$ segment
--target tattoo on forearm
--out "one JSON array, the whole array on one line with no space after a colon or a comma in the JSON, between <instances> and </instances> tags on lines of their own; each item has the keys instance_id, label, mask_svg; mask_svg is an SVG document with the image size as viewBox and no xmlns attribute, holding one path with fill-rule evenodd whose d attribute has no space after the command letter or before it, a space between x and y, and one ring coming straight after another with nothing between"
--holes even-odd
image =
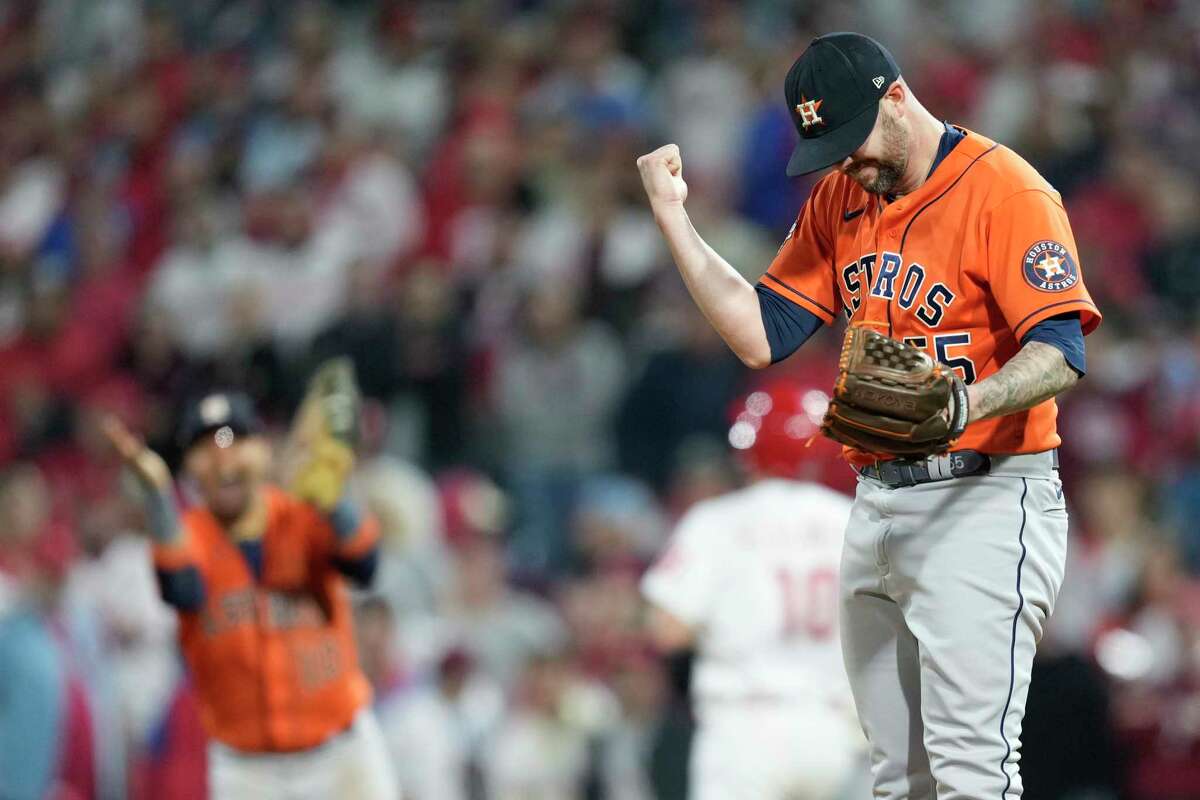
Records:
<instances>
[{"instance_id":1,"label":"tattoo on forearm","mask_svg":"<svg viewBox=\"0 0 1200 800\"><path fill-rule=\"evenodd\" d=\"M1067 363L1061 351L1053 346L1040 342L1029 342L996 373L971 387L970 421L974 421L1006 415L1031 408L1073 386L1079 377Z\"/></svg>"}]
</instances>

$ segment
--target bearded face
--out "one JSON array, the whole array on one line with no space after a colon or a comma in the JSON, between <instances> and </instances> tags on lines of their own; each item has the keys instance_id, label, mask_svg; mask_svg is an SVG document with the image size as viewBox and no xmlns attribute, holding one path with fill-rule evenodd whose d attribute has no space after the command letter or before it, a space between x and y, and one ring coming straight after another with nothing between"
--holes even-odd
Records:
<instances>
[{"instance_id":1,"label":"bearded face","mask_svg":"<svg viewBox=\"0 0 1200 800\"><path fill-rule=\"evenodd\" d=\"M185 455L185 468L195 482L205 505L223 524L229 524L246 514L257 492L269 475L271 458L269 445L262 436L235 436L227 426L203 437L191 446Z\"/></svg>"},{"instance_id":2,"label":"bearded face","mask_svg":"<svg viewBox=\"0 0 1200 800\"><path fill-rule=\"evenodd\" d=\"M876 194L891 194L899 184L908 166L908 154L909 136L907 130L886 112L881 111L878 123L865 143L839 166L840 170L858 183L868 192Z\"/></svg>"}]
</instances>

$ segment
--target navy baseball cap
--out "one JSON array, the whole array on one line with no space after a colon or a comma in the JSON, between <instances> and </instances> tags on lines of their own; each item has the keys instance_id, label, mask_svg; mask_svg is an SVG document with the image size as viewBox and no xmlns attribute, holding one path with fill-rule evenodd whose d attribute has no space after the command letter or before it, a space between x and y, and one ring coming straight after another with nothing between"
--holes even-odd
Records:
<instances>
[{"instance_id":1,"label":"navy baseball cap","mask_svg":"<svg viewBox=\"0 0 1200 800\"><path fill-rule=\"evenodd\" d=\"M798 176L837 164L861 146L869 136L877 118L878 101L899 75L899 69L889 51L872 38L858 33L838 32L817 37L793 64L785 79L785 97L800 139L787 165L787 176Z\"/></svg>"},{"instance_id":2,"label":"navy baseball cap","mask_svg":"<svg viewBox=\"0 0 1200 800\"><path fill-rule=\"evenodd\" d=\"M180 426L178 439L181 446L185 451L206 435L227 427L234 436L250 436L261 432L262 426L251 399L241 392L214 392L189 405L185 412Z\"/></svg>"}]
</instances>

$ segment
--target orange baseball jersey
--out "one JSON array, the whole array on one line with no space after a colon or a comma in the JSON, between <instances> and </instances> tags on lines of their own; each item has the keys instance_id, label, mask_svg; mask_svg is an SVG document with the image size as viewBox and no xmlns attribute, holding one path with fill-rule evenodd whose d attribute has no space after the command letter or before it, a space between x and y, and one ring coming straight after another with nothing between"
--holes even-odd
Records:
<instances>
[{"instance_id":1,"label":"orange baseball jersey","mask_svg":"<svg viewBox=\"0 0 1200 800\"><path fill-rule=\"evenodd\" d=\"M173 572L195 567L204 585L203 604L195 611L180 611L180 638L183 652L197 689L204 726L209 735L231 747L248 752L288 752L314 747L348 727L372 695L358 664L347 589L333 562L371 551L378 539L377 525L368 518L346 541L338 541L329 523L316 508L270 486L266 490L268 522L262 538L262 571L257 580L245 556L207 509L195 507L182 514L183 543L170 547L155 547L155 567Z\"/></svg>"},{"instance_id":2,"label":"orange baseball jersey","mask_svg":"<svg viewBox=\"0 0 1200 800\"><path fill-rule=\"evenodd\" d=\"M995 373L1019 351L1021 338L1037 323L1060 314L1078 312L1085 336L1098 326L1102 318L1084 286L1076 245L1059 194L1016 153L971 131L966 134L921 187L891 203L862 189L854 180L834 170L815 186L786 241L760 282L831 324L840 309L852 325L870 326L923 349L971 383ZM1057 406L1052 398L1027 411L970 424L956 447L992 453L1028 453L1049 450L1061 443L1056 431ZM875 457L847 448L846 457L854 464L871 463Z\"/></svg>"}]
</instances>

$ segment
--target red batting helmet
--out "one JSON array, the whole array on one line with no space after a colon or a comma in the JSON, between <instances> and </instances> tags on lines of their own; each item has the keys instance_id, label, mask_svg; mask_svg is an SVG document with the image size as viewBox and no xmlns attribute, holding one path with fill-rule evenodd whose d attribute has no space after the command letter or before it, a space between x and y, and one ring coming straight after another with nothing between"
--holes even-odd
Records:
<instances>
[{"instance_id":1,"label":"red batting helmet","mask_svg":"<svg viewBox=\"0 0 1200 800\"><path fill-rule=\"evenodd\" d=\"M852 492L855 482L853 470L840 458L841 447L818 432L830 399L825 389L793 379L783 378L764 384L735 403L728 439L745 467L757 473L795 479L812 480L842 491Z\"/></svg>"}]
</instances>

